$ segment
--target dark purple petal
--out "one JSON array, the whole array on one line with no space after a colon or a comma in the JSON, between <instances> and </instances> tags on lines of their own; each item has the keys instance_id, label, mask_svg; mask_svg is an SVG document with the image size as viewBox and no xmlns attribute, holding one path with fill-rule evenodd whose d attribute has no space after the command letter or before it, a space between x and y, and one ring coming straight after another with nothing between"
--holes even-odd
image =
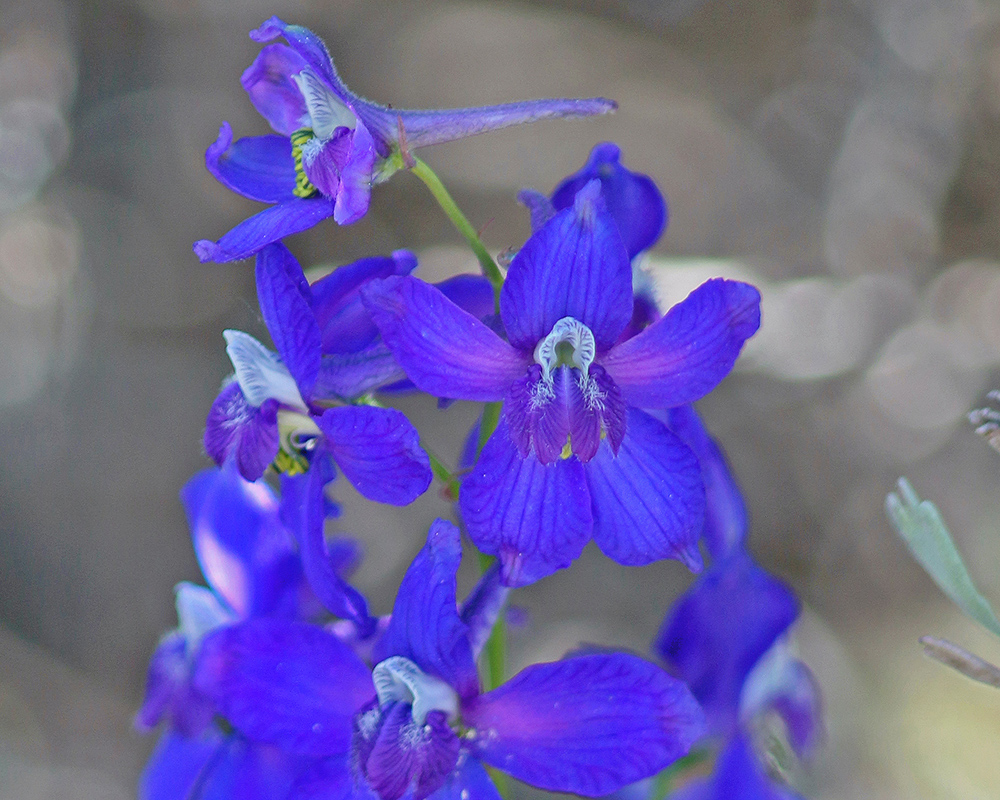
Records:
<instances>
[{"instance_id":1,"label":"dark purple petal","mask_svg":"<svg viewBox=\"0 0 1000 800\"><path fill-rule=\"evenodd\" d=\"M398 410L365 406L347 406L327 410L316 421L326 437L330 453L346 477L358 491L370 500L397 505L407 505L426 491L432 478L428 456L419 445L419 435L404 414Z\"/></svg>"},{"instance_id":2,"label":"dark purple petal","mask_svg":"<svg viewBox=\"0 0 1000 800\"><path fill-rule=\"evenodd\" d=\"M534 457L522 458L510 437L506 422L502 421L486 444L475 466L463 481L460 493L460 509L470 537L481 552L497 556L501 563L502 582L508 586L524 586L565 567L579 556L591 535L593 522L583 465L575 458L563 459L545 467Z\"/></svg>"},{"instance_id":3,"label":"dark purple petal","mask_svg":"<svg viewBox=\"0 0 1000 800\"><path fill-rule=\"evenodd\" d=\"M323 353L354 353L371 344L378 335L378 330L361 301L359 289L372 279L409 274L417 265L416 255L406 250L398 250L389 257L382 256L363 259L339 267L312 285L313 311L322 330Z\"/></svg>"},{"instance_id":4,"label":"dark purple petal","mask_svg":"<svg viewBox=\"0 0 1000 800\"><path fill-rule=\"evenodd\" d=\"M633 285L634 300L632 317L628 325L619 338L619 343L630 339L639 333L662 317L650 288L644 288Z\"/></svg>"},{"instance_id":5,"label":"dark purple petal","mask_svg":"<svg viewBox=\"0 0 1000 800\"><path fill-rule=\"evenodd\" d=\"M396 118L401 119L408 145L412 147L419 147L451 141L486 132L544 119L594 116L613 112L617 107L616 102L603 98L583 99L544 99L465 109L413 110L384 109L367 102L358 106L358 112L381 138L396 139L399 123Z\"/></svg>"},{"instance_id":6,"label":"dark purple petal","mask_svg":"<svg viewBox=\"0 0 1000 800\"><path fill-rule=\"evenodd\" d=\"M278 353L294 379L303 397L310 397L320 367L321 351L321 338L319 326L312 311L312 296L300 265L288 249L280 242L265 246L257 255L255 275L259 302L262 314Z\"/></svg>"},{"instance_id":7,"label":"dark purple petal","mask_svg":"<svg viewBox=\"0 0 1000 800\"><path fill-rule=\"evenodd\" d=\"M224 753L227 742L218 730L210 729L200 736L188 737L169 729L163 733L144 768L139 780L138 794L139 800L188 800L203 774L213 766Z\"/></svg>"},{"instance_id":8,"label":"dark purple petal","mask_svg":"<svg viewBox=\"0 0 1000 800\"><path fill-rule=\"evenodd\" d=\"M389 705L381 714L375 740L366 742L358 765L368 783L381 800L398 800L405 795L413 800L422 800L442 786L455 768L459 754L460 745L457 735L449 728L444 712L432 711L422 725L412 719L410 705L397 701Z\"/></svg>"},{"instance_id":9,"label":"dark purple petal","mask_svg":"<svg viewBox=\"0 0 1000 800\"><path fill-rule=\"evenodd\" d=\"M474 658L478 658L479 654L489 638L500 615L503 611L510 589L501 584L499 564L495 562L481 577L462 605L460 615L462 622L468 626L468 639Z\"/></svg>"},{"instance_id":10,"label":"dark purple petal","mask_svg":"<svg viewBox=\"0 0 1000 800\"><path fill-rule=\"evenodd\" d=\"M302 164L304 173L310 184L327 197L335 197L340 187L342 170L348 160L352 144L352 130L347 127L341 126L336 128L332 136L320 144L318 139L308 143L318 148L314 151L310 149L307 156L304 152Z\"/></svg>"},{"instance_id":11,"label":"dark purple petal","mask_svg":"<svg viewBox=\"0 0 1000 800\"><path fill-rule=\"evenodd\" d=\"M314 398L335 398L352 399L400 381L405 375L390 350L379 340L356 352L325 355L321 358L320 369L313 390ZM406 381L411 391L413 385Z\"/></svg>"},{"instance_id":12,"label":"dark purple petal","mask_svg":"<svg viewBox=\"0 0 1000 800\"><path fill-rule=\"evenodd\" d=\"M370 203L372 181L377 154L374 140L362 121L359 119L352 135L347 160L340 174L340 181L337 191L334 215L335 220L338 224L345 225L354 223L366 214Z\"/></svg>"},{"instance_id":13,"label":"dark purple petal","mask_svg":"<svg viewBox=\"0 0 1000 800\"><path fill-rule=\"evenodd\" d=\"M478 760L467 758L460 758L457 769L449 775L447 782L436 792L430 796L428 800L502 800L501 796L484 768Z\"/></svg>"},{"instance_id":14,"label":"dark purple petal","mask_svg":"<svg viewBox=\"0 0 1000 800\"><path fill-rule=\"evenodd\" d=\"M607 447L602 447L595 458L584 466L593 505L594 540L606 555L624 565L640 565L666 558L678 559L695 571L700 570L702 561L696 544L704 521L705 496L698 463L692 452L661 423L638 409L629 409L626 433L617 456Z\"/></svg>"},{"instance_id":15,"label":"dark purple petal","mask_svg":"<svg viewBox=\"0 0 1000 800\"><path fill-rule=\"evenodd\" d=\"M527 189L519 192L517 196L518 201L528 209L530 216L532 233L537 231L555 215L556 210L549 199L544 195L536 191Z\"/></svg>"},{"instance_id":16,"label":"dark purple petal","mask_svg":"<svg viewBox=\"0 0 1000 800\"><path fill-rule=\"evenodd\" d=\"M435 285L446 297L462 309L477 318L483 320L495 314L494 292L492 286L486 278L480 275L466 274L460 274L447 279Z\"/></svg>"},{"instance_id":17,"label":"dark purple petal","mask_svg":"<svg viewBox=\"0 0 1000 800\"><path fill-rule=\"evenodd\" d=\"M515 381L504 403L505 416L513 439L523 458L532 452L544 466L560 459L566 446L571 443L571 451L582 462L589 461L599 448L601 432L601 414L597 407L585 401L581 386L589 385L589 380L578 370L563 366L557 367L548 379L544 377L540 366L532 365L524 378Z\"/></svg>"},{"instance_id":18,"label":"dark purple petal","mask_svg":"<svg viewBox=\"0 0 1000 800\"><path fill-rule=\"evenodd\" d=\"M278 501L264 482L248 482L240 476L230 461L224 468L204 470L191 478L181 491L197 558L208 584L240 618L293 610L302 577L298 558L293 548L294 541L280 520Z\"/></svg>"},{"instance_id":19,"label":"dark purple petal","mask_svg":"<svg viewBox=\"0 0 1000 800\"><path fill-rule=\"evenodd\" d=\"M304 572L315 595L327 610L336 616L354 621L363 632L370 632L375 622L370 618L366 601L363 595L347 583L342 576L352 567L345 561L340 550L330 551L324 533L326 519L330 516L330 504L325 493L325 486L333 477L332 464L323 452L315 455L309 469L305 474L296 476L282 476L281 483L282 494L281 507L282 519L297 539Z\"/></svg>"},{"instance_id":20,"label":"dark purple petal","mask_svg":"<svg viewBox=\"0 0 1000 800\"><path fill-rule=\"evenodd\" d=\"M717 759L713 774L709 778L696 779L670 795L670 800L801 800L798 795L769 781L750 742L742 735L736 735Z\"/></svg>"},{"instance_id":21,"label":"dark purple petal","mask_svg":"<svg viewBox=\"0 0 1000 800\"><path fill-rule=\"evenodd\" d=\"M329 198L319 197L304 199L297 198L266 209L238 224L216 242L201 240L194 244L194 251L201 261L226 262L250 257L268 244L312 227L333 214L333 205Z\"/></svg>"},{"instance_id":22,"label":"dark purple petal","mask_svg":"<svg viewBox=\"0 0 1000 800\"><path fill-rule=\"evenodd\" d=\"M713 559L721 558L745 542L748 528L748 512L744 500L723 452L706 429L692 406L685 405L668 410L664 416L668 426L695 454L699 462L706 491L706 516L702 536Z\"/></svg>"},{"instance_id":23,"label":"dark purple petal","mask_svg":"<svg viewBox=\"0 0 1000 800\"><path fill-rule=\"evenodd\" d=\"M706 711L713 729L725 733L734 725L738 715L740 698L747 676L761 658L797 617L798 605L794 596L786 586L760 568L743 551L736 551L724 560L717 562L675 603L654 642L654 651L663 658L678 677L686 681Z\"/></svg>"},{"instance_id":24,"label":"dark purple petal","mask_svg":"<svg viewBox=\"0 0 1000 800\"><path fill-rule=\"evenodd\" d=\"M298 130L309 126L308 110L300 90L291 77L301 71L306 65L305 61L289 47L281 44L272 44L263 48L253 62L241 75L241 82L255 108L261 113L275 131L287 137Z\"/></svg>"},{"instance_id":25,"label":"dark purple petal","mask_svg":"<svg viewBox=\"0 0 1000 800\"><path fill-rule=\"evenodd\" d=\"M422 390L436 396L488 402L502 400L512 382L523 373L529 363L527 355L519 353L482 322L453 303L437 288L406 275L373 282L362 288L362 297L385 341L410 379Z\"/></svg>"},{"instance_id":26,"label":"dark purple petal","mask_svg":"<svg viewBox=\"0 0 1000 800\"><path fill-rule=\"evenodd\" d=\"M614 347L602 360L602 364L621 389L623 396L630 405L649 408L667 408L692 402L712 390L730 371L745 341L757 330L760 320L760 295L756 288L748 284L714 278L694 290L686 299L669 310L665 316L634 337Z\"/></svg>"},{"instance_id":27,"label":"dark purple petal","mask_svg":"<svg viewBox=\"0 0 1000 800\"><path fill-rule=\"evenodd\" d=\"M577 192L591 180L598 179L601 184L601 192L618 227L630 259L655 244L666 225L666 202L654 182L646 175L632 172L619 164L620 150L614 143L604 142L594 147L585 166L581 170L565 179L552 193L552 204L558 211L572 205Z\"/></svg>"},{"instance_id":28,"label":"dark purple petal","mask_svg":"<svg viewBox=\"0 0 1000 800\"><path fill-rule=\"evenodd\" d=\"M196 686L216 702L222 714L239 730L254 740L274 744L291 753L321 756L346 752L350 745L352 720L355 713L375 697L370 671L351 648L321 628L301 623L267 619L259 619L215 631L203 641L195 679Z\"/></svg>"},{"instance_id":29,"label":"dark purple petal","mask_svg":"<svg viewBox=\"0 0 1000 800\"><path fill-rule=\"evenodd\" d=\"M461 544L459 530L451 523L438 518L430 527L426 543L408 569L399 588L388 628L376 648L375 660L382 661L392 656L403 656L413 662L423 671L448 682L463 698L472 696L479 692L479 682L468 635L468 627L458 614L456 592L456 575L461 559Z\"/></svg>"},{"instance_id":30,"label":"dark purple petal","mask_svg":"<svg viewBox=\"0 0 1000 800\"><path fill-rule=\"evenodd\" d=\"M251 199L267 203L280 203L294 199L296 177L290 142L287 138L273 135L243 138L233 144L231 126L225 121L220 128L218 138L207 150L205 156L206 168L220 183L235 192Z\"/></svg>"},{"instance_id":31,"label":"dark purple petal","mask_svg":"<svg viewBox=\"0 0 1000 800\"><path fill-rule=\"evenodd\" d=\"M554 663L530 666L498 689L481 696L463 708L463 719L478 732L471 746L482 760L524 782L545 789L594 796L606 794L658 772L683 755L704 732L704 716L686 686L657 667L633 655L618 653L579 656Z\"/></svg>"},{"instance_id":32,"label":"dark purple petal","mask_svg":"<svg viewBox=\"0 0 1000 800\"><path fill-rule=\"evenodd\" d=\"M279 433L277 421L277 403L272 400L265 401L259 408L249 405L238 384L234 379L222 389L210 408L203 439L206 452L217 464L222 465L232 456L242 476L251 481L259 479L274 460L279 450Z\"/></svg>"},{"instance_id":33,"label":"dark purple petal","mask_svg":"<svg viewBox=\"0 0 1000 800\"><path fill-rule=\"evenodd\" d=\"M579 193L575 207L560 212L529 238L512 262L500 295L500 311L510 342L521 350L533 350L537 343L549 334L556 322L565 317L572 317L587 326L593 333L599 353L612 347L632 316L632 275L630 263L616 226L599 195L599 185L596 181Z\"/></svg>"}]
</instances>

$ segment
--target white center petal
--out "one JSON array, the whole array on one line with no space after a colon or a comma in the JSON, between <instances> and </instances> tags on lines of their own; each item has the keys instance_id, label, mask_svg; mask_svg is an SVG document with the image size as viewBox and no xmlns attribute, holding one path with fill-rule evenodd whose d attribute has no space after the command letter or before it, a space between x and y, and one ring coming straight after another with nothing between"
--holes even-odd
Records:
<instances>
[{"instance_id":1,"label":"white center petal","mask_svg":"<svg viewBox=\"0 0 1000 800\"><path fill-rule=\"evenodd\" d=\"M388 703L396 701L412 704L412 719L418 724L422 725L430 711L437 710L445 712L451 721L458 716L458 696L452 687L440 679L425 673L410 660L401 656L393 656L376 665L372 675L380 708Z\"/></svg>"},{"instance_id":2,"label":"white center petal","mask_svg":"<svg viewBox=\"0 0 1000 800\"><path fill-rule=\"evenodd\" d=\"M253 337L243 332L229 329L223 333L227 343L227 352L232 362L240 389L250 405L258 407L267 399L273 399L286 406L307 412L307 407L291 374L275 353L269 350Z\"/></svg>"},{"instance_id":3,"label":"white center petal","mask_svg":"<svg viewBox=\"0 0 1000 800\"><path fill-rule=\"evenodd\" d=\"M357 125L357 119L355 115L310 68L306 68L291 77L302 94L307 107L311 121L311 127L316 137L322 142L327 141L338 127L347 127L353 130Z\"/></svg>"},{"instance_id":4,"label":"white center petal","mask_svg":"<svg viewBox=\"0 0 1000 800\"><path fill-rule=\"evenodd\" d=\"M562 356L558 351L559 345L567 344L571 347L570 364L581 370L584 376L588 375L589 366L593 363L596 353L596 347L594 335L587 326L572 317L564 317L555 323L549 335L539 342L534 351L534 360L543 368L543 374L546 379L550 376L551 372L560 362Z\"/></svg>"}]
</instances>

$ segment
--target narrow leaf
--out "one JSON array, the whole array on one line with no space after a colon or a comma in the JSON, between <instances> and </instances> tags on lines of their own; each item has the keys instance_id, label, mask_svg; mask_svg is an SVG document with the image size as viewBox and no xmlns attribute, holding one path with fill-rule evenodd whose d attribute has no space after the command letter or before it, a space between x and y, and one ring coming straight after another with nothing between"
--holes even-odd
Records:
<instances>
[{"instance_id":1,"label":"narrow leaf","mask_svg":"<svg viewBox=\"0 0 1000 800\"><path fill-rule=\"evenodd\" d=\"M977 590L959 553L935 505L928 501L921 501L910 483L903 477L898 482L899 493L890 493L886 499L886 508L888 516L916 559L945 594L969 616L996 634L1000 636L1000 622L989 603Z\"/></svg>"}]
</instances>

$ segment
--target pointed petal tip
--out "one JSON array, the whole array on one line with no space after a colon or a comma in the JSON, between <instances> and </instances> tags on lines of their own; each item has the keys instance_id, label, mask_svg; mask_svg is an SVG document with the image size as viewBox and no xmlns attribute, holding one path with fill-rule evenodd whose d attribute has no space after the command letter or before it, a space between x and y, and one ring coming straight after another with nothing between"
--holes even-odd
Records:
<instances>
[{"instance_id":1,"label":"pointed petal tip","mask_svg":"<svg viewBox=\"0 0 1000 800\"><path fill-rule=\"evenodd\" d=\"M601 192L602 188L601 181L595 178L589 181L577 192L574 202L574 212L580 222L588 227L592 227L595 221L597 213L607 207Z\"/></svg>"}]
</instances>

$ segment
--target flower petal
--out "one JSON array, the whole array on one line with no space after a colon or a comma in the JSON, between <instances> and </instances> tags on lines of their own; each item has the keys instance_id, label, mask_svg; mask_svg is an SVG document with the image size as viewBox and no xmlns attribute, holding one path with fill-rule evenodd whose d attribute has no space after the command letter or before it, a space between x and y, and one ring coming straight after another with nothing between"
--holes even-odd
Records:
<instances>
[{"instance_id":1,"label":"flower petal","mask_svg":"<svg viewBox=\"0 0 1000 800\"><path fill-rule=\"evenodd\" d=\"M716 562L674 605L656 637L654 649L680 678L686 681L705 709L714 730L727 733L738 718L740 698L748 674L781 634L791 625L798 613L798 606L794 596L786 586L756 565L746 553L738 550L722 561Z\"/></svg>"},{"instance_id":2,"label":"flower petal","mask_svg":"<svg viewBox=\"0 0 1000 800\"><path fill-rule=\"evenodd\" d=\"M523 459L511 439L506 423L502 418L495 432L485 445L477 463L462 483L459 500L461 513L471 539L482 552L497 556L501 563L501 578L504 585L516 587L526 585L567 566L579 556L590 537L593 523L583 466L573 456L544 467L533 455Z\"/></svg>"},{"instance_id":3,"label":"flower petal","mask_svg":"<svg viewBox=\"0 0 1000 800\"><path fill-rule=\"evenodd\" d=\"M601 362L620 388L625 399L631 405L647 408L667 408L695 401L713 389L730 371L744 343L758 329L760 295L756 288L748 284L714 278L694 290L686 299L669 310L665 316L634 337L616 346L604 356Z\"/></svg>"},{"instance_id":4,"label":"flower petal","mask_svg":"<svg viewBox=\"0 0 1000 800\"><path fill-rule=\"evenodd\" d=\"M293 610L302 575L292 538L280 520L277 499L264 482L251 483L243 479L230 462L223 469L206 469L190 479L181 492L199 564L211 588L224 599L238 616L246 617Z\"/></svg>"},{"instance_id":5,"label":"flower petal","mask_svg":"<svg viewBox=\"0 0 1000 800\"><path fill-rule=\"evenodd\" d=\"M152 730L166 717L171 727L188 736L197 736L210 727L215 713L214 707L208 699L195 690L191 684L191 663L188 656L189 644L186 636L179 631L173 631L161 640L149 663L143 702L135 718L135 724L138 729L144 731Z\"/></svg>"},{"instance_id":6,"label":"flower petal","mask_svg":"<svg viewBox=\"0 0 1000 800\"><path fill-rule=\"evenodd\" d=\"M294 50L283 44L271 44L263 48L241 77L241 82L255 108L270 124L275 131L287 137L298 130L309 127L309 113L300 89L292 78L306 68L306 63Z\"/></svg>"},{"instance_id":7,"label":"flower petal","mask_svg":"<svg viewBox=\"0 0 1000 800\"><path fill-rule=\"evenodd\" d=\"M347 752L351 739L351 722L355 713L375 697L370 671L349 646L321 628L301 623L269 619L259 619L215 631L204 640L195 678L196 686L216 702L222 714L239 730L255 740L275 744L290 753L320 756Z\"/></svg>"},{"instance_id":8,"label":"flower petal","mask_svg":"<svg viewBox=\"0 0 1000 800\"><path fill-rule=\"evenodd\" d=\"M404 379L404 373L389 349L380 341L376 341L358 352L324 355L321 360L320 369L313 391L314 398L341 398L347 400L361 396L373 390Z\"/></svg>"},{"instance_id":9,"label":"flower petal","mask_svg":"<svg viewBox=\"0 0 1000 800\"><path fill-rule=\"evenodd\" d=\"M449 777L447 782L436 792L430 796L427 800L502 800L501 796L485 769L478 760L466 757L460 756L457 768Z\"/></svg>"},{"instance_id":10,"label":"flower petal","mask_svg":"<svg viewBox=\"0 0 1000 800\"><path fill-rule=\"evenodd\" d=\"M367 742L367 754L360 766L365 778L381 800L398 800L405 795L413 800L422 800L442 786L456 765L459 755L460 741L448 724L445 715L439 711L431 712L424 723L418 724L412 719L409 703L395 702L386 709L374 742Z\"/></svg>"},{"instance_id":11,"label":"flower petal","mask_svg":"<svg viewBox=\"0 0 1000 800\"><path fill-rule=\"evenodd\" d=\"M275 15L250 34L250 38L257 42L268 42L280 36L285 38L290 48L321 78L340 100L350 106L357 98L342 82L336 72L326 46L315 33L301 26L287 24Z\"/></svg>"},{"instance_id":12,"label":"flower petal","mask_svg":"<svg viewBox=\"0 0 1000 800\"><path fill-rule=\"evenodd\" d=\"M632 172L620 164L620 149L615 143L603 142L593 148L584 167L560 183L552 193L552 204L558 211L573 204L576 193L591 180L598 179L601 184L601 192L618 227L630 259L655 244L666 225L666 203L655 183L646 175Z\"/></svg>"},{"instance_id":13,"label":"flower petal","mask_svg":"<svg viewBox=\"0 0 1000 800\"><path fill-rule=\"evenodd\" d=\"M751 800L802 800L798 795L769 781L750 742L742 735L736 735L717 759L713 774L709 777L694 780L670 795L671 800Z\"/></svg>"},{"instance_id":14,"label":"flower petal","mask_svg":"<svg viewBox=\"0 0 1000 800\"><path fill-rule=\"evenodd\" d=\"M544 99L462 109L418 110L386 109L366 101L356 109L378 136L390 140L397 139L400 119L409 147L419 147L451 141L486 132L545 119L595 116L613 112L618 107L614 101L603 98L582 99Z\"/></svg>"},{"instance_id":15,"label":"flower petal","mask_svg":"<svg viewBox=\"0 0 1000 800\"><path fill-rule=\"evenodd\" d=\"M632 273L628 258L616 226L599 195L600 184L594 181L578 193L575 206L558 213L530 237L513 260L500 294L500 311L510 342L519 349L533 350L538 342L549 334L556 322L569 316L587 326L593 334L599 354L613 345L630 320L632 313Z\"/></svg>"},{"instance_id":16,"label":"flower petal","mask_svg":"<svg viewBox=\"0 0 1000 800\"><path fill-rule=\"evenodd\" d=\"M309 470L303 475L281 477L281 514L283 520L298 541L303 569L313 591L321 603L335 616L354 621L364 636L373 629L375 622L369 615L367 603L363 595L345 581L342 575L351 569L351 564L343 558L343 553L330 553L325 536L325 520L332 515L325 491L326 484L333 479L333 468L324 452L315 453Z\"/></svg>"},{"instance_id":17,"label":"flower petal","mask_svg":"<svg viewBox=\"0 0 1000 800\"><path fill-rule=\"evenodd\" d=\"M676 558L696 572L701 566L701 557L696 543L703 526L705 499L698 462L693 453L661 423L638 409L631 408L628 413L626 433L616 457L609 447L601 447L595 457L585 467L593 508L595 542L606 555L624 565L640 565L666 558Z\"/></svg>"},{"instance_id":18,"label":"flower petal","mask_svg":"<svg viewBox=\"0 0 1000 800\"><path fill-rule=\"evenodd\" d=\"M357 784L354 779L349 755L340 755L320 760L304 772L296 781L287 797L281 800L380 800L365 787Z\"/></svg>"},{"instance_id":19,"label":"flower petal","mask_svg":"<svg viewBox=\"0 0 1000 800\"><path fill-rule=\"evenodd\" d=\"M497 620L503 611L510 589L501 584L499 564L495 562L481 577L462 605L460 615L461 619L468 627L468 638L474 658L477 658L491 635Z\"/></svg>"},{"instance_id":20,"label":"flower petal","mask_svg":"<svg viewBox=\"0 0 1000 800\"><path fill-rule=\"evenodd\" d=\"M421 670L445 681L465 698L479 693L479 682L468 635L468 627L458 614L456 592L456 575L461 559L461 544L459 530L449 521L437 519L430 527L425 545L408 568L398 591L389 625L376 649L375 659L380 662L392 656L403 656L415 663Z\"/></svg>"},{"instance_id":21,"label":"flower petal","mask_svg":"<svg viewBox=\"0 0 1000 800\"><path fill-rule=\"evenodd\" d=\"M436 396L489 402L503 399L512 382L524 372L528 363L527 357L514 349L482 322L453 303L439 289L406 275L373 282L362 288L362 297L385 341L410 379L422 390Z\"/></svg>"},{"instance_id":22,"label":"flower petal","mask_svg":"<svg viewBox=\"0 0 1000 800\"><path fill-rule=\"evenodd\" d=\"M349 406L326 410L316 421L327 439L327 446L334 460L354 487L370 500L397 505L407 505L426 491L432 478L428 456L419 445L419 435L404 414L398 410L365 406Z\"/></svg>"},{"instance_id":23,"label":"flower petal","mask_svg":"<svg viewBox=\"0 0 1000 800\"><path fill-rule=\"evenodd\" d=\"M333 204L329 198L319 197L291 200L268 208L238 224L216 242L201 240L194 244L194 251L201 262L226 262L250 257L266 245L310 228L333 214Z\"/></svg>"},{"instance_id":24,"label":"flower petal","mask_svg":"<svg viewBox=\"0 0 1000 800\"><path fill-rule=\"evenodd\" d=\"M160 738L143 770L139 780L138 794L139 800L186 800L201 777L211 766L227 743L221 733L212 728L200 736L194 737L185 736L171 729L167 729Z\"/></svg>"},{"instance_id":25,"label":"flower petal","mask_svg":"<svg viewBox=\"0 0 1000 800\"><path fill-rule=\"evenodd\" d=\"M323 350L324 354L339 353L354 353L369 345L380 334L361 300L360 289L371 280L409 274L417 267L416 255L407 250L397 250L390 257L381 256L362 259L339 267L329 274L312 284L313 311L322 330Z\"/></svg>"},{"instance_id":26,"label":"flower petal","mask_svg":"<svg viewBox=\"0 0 1000 800\"><path fill-rule=\"evenodd\" d=\"M296 175L289 139L275 135L242 138L233 145L231 128L228 122L223 122L217 139L207 150L205 156L206 169L223 185L242 196L265 203L280 203L295 199Z\"/></svg>"},{"instance_id":27,"label":"flower petal","mask_svg":"<svg viewBox=\"0 0 1000 800\"><path fill-rule=\"evenodd\" d=\"M321 336L319 326L312 311L312 298L310 290L299 263L283 244L275 243L265 247L257 254L255 274L260 309L279 355L294 379L302 395L310 397L320 367L321 353Z\"/></svg>"},{"instance_id":28,"label":"flower petal","mask_svg":"<svg viewBox=\"0 0 1000 800\"><path fill-rule=\"evenodd\" d=\"M345 225L354 223L366 214L370 203L373 175L377 154L374 140L362 121L359 120L354 130L347 162L341 172L334 210L334 219L338 224Z\"/></svg>"},{"instance_id":29,"label":"flower petal","mask_svg":"<svg viewBox=\"0 0 1000 800\"><path fill-rule=\"evenodd\" d=\"M668 426L695 454L699 462L706 491L706 516L702 536L713 559L721 558L745 542L748 528L748 512L741 493L727 462L725 455L712 437L691 405L684 405L668 410L664 415L664 420Z\"/></svg>"},{"instance_id":30,"label":"flower petal","mask_svg":"<svg viewBox=\"0 0 1000 800\"><path fill-rule=\"evenodd\" d=\"M227 344L226 351L233 365L237 381L244 396L250 405L260 407L268 400L276 400L281 405L305 411L306 406L298 387L287 367L276 354L268 349L255 338L241 331L229 329L222 332Z\"/></svg>"},{"instance_id":31,"label":"flower petal","mask_svg":"<svg viewBox=\"0 0 1000 800\"><path fill-rule=\"evenodd\" d=\"M203 441L207 453L219 466L232 456L241 475L248 480L257 480L274 460L279 450L279 432L277 420L277 401L267 400L259 407L252 406L246 399L237 381L233 380L221 390L211 407L207 417Z\"/></svg>"},{"instance_id":32,"label":"flower petal","mask_svg":"<svg viewBox=\"0 0 1000 800\"><path fill-rule=\"evenodd\" d=\"M471 746L481 759L520 780L543 789L593 796L608 794L628 784L656 773L683 755L704 732L704 717L687 687L652 664L628 653L581 655L555 663L532 665L502 686L476 699L463 709L463 719L478 732Z\"/></svg>"}]
</instances>

